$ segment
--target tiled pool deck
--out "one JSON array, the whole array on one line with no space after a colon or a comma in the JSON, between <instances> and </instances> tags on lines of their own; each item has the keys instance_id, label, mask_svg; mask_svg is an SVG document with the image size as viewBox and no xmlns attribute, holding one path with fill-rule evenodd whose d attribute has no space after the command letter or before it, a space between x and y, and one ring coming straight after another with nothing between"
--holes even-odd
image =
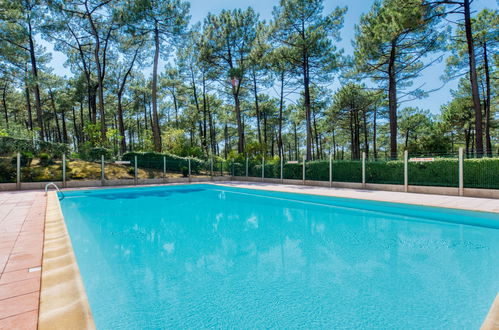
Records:
<instances>
[{"instance_id":1,"label":"tiled pool deck","mask_svg":"<svg viewBox=\"0 0 499 330\"><path fill-rule=\"evenodd\" d=\"M58 212L54 208L55 198L51 199L47 210L47 199L42 191L23 191L21 192L0 192L0 329L37 329L38 321L41 281L42 274L41 269L44 244L44 233L47 215L48 237L50 241L45 240L46 247L59 239L50 235L57 235L57 231L51 232L58 226L57 217ZM408 193L302 186L261 183L228 181L216 184L245 188L302 193L403 203L492 212L499 213L499 200L451 196L427 195ZM484 324L482 329L499 329L499 295ZM64 228L63 219L59 217L60 222ZM45 269L44 278L47 278ZM48 263L45 259L44 265ZM54 328L59 328L54 324Z\"/></svg>"}]
</instances>

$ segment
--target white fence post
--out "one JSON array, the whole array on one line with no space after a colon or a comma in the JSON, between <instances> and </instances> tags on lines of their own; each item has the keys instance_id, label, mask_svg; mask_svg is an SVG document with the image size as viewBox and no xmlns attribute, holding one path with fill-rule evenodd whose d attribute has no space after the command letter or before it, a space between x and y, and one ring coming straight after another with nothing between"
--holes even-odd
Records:
<instances>
[{"instance_id":1,"label":"white fence post","mask_svg":"<svg viewBox=\"0 0 499 330\"><path fill-rule=\"evenodd\" d=\"M104 185L105 176L104 159L104 155L101 155L101 184Z\"/></svg>"},{"instance_id":2,"label":"white fence post","mask_svg":"<svg viewBox=\"0 0 499 330\"><path fill-rule=\"evenodd\" d=\"M303 184L305 184L306 175L305 172L305 165L306 159L304 155L303 157L302 173L302 176Z\"/></svg>"},{"instance_id":3,"label":"white fence post","mask_svg":"<svg viewBox=\"0 0 499 330\"><path fill-rule=\"evenodd\" d=\"M366 186L366 154L363 150L362 155L362 187L365 188Z\"/></svg>"},{"instance_id":4,"label":"white fence post","mask_svg":"<svg viewBox=\"0 0 499 330\"><path fill-rule=\"evenodd\" d=\"M459 149L459 187L458 192L459 190L459 196L463 196L464 194L464 158L463 149L461 146Z\"/></svg>"},{"instance_id":5,"label":"white fence post","mask_svg":"<svg viewBox=\"0 0 499 330\"><path fill-rule=\"evenodd\" d=\"M331 189L332 187L332 154L330 154L329 159L329 185Z\"/></svg>"},{"instance_id":6,"label":"white fence post","mask_svg":"<svg viewBox=\"0 0 499 330\"><path fill-rule=\"evenodd\" d=\"M135 156L135 160L134 165L135 169L134 174L134 179L136 186L138 183L138 171L137 160L137 156Z\"/></svg>"},{"instance_id":7,"label":"white fence post","mask_svg":"<svg viewBox=\"0 0 499 330\"><path fill-rule=\"evenodd\" d=\"M191 159L189 156L188 161L188 171L189 183L191 180Z\"/></svg>"},{"instance_id":8,"label":"white fence post","mask_svg":"<svg viewBox=\"0 0 499 330\"><path fill-rule=\"evenodd\" d=\"M65 189L66 185L66 156L64 153L62 156L62 176L63 186Z\"/></svg>"},{"instance_id":9,"label":"white fence post","mask_svg":"<svg viewBox=\"0 0 499 330\"><path fill-rule=\"evenodd\" d=\"M407 192L408 192L408 152L406 149L404 152L404 191Z\"/></svg>"},{"instance_id":10,"label":"white fence post","mask_svg":"<svg viewBox=\"0 0 499 330\"><path fill-rule=\"evenodd\" d=\"M16 185L18 190L21 190L21 156L20 152L17 152L17 160L16 164L17 168L16 177L17 175Z\"/></svg>"},{"instance_id":11,"label":"white fence post","mask_svg":"<svg viewBox=\"0 0 499 330\"><path fill-rule=\"evenodd\" d=\"M246 170L245 174L246 172L246 177L250 176L249 175L249 160L250 159L246 158Z\"/></svg>"}]
</instances>

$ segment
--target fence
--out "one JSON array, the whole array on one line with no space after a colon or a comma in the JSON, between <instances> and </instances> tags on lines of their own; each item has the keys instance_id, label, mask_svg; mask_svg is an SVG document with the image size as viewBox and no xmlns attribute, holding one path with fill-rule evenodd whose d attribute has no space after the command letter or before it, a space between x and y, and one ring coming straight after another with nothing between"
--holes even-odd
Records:
<instances>
[{"instance_id":1,"label":"fence","mask_svg":"<svg viewBox=\"0 0 499 330\"><path fill-rule=\"evenodd\" d=\"M333 160L330 156L329 160L310 161L256 160L247 159L242 162L232 162L213 159L202 160L193 158L183 158L150 153L146 154L130 154L121 161L116 161L102 156L98 159L87 160L69 157L65 154L50 156L45 153L39 153L36 157L29 153L5 152L0 157L0 183L11 184L0 189L21 189L21 183L31 183L58 182L66 186L142 184L210 180L222 177L232 176L241 179L262 180L271 180L275 182L300 183L327 186L336 186L425 192L420 187L438 187L452 189L446 192L453 194L456 189L459 195L463 195L465 189L488 190L492 192L481 196L492 196L493 189L499 189L499 158L467 158L461 148L458 153L433 155L410 155L406 151L403 160L371 159L364 154L361 160ZM36 186L26 184L23 188Z\"/></svg>"},{"instance_id":2,"label":"fence","mask_svg":"<svg viewBox=\"0 0 499 330\"><path fill-rule=\"evenodd\" d=\"M458 189L459 195L464 195L464 188L473 189L499 189L499 158L466 158L461 147L457 153L417 156L410 156L406 150L403 160L377 159L368 159L364 152L361 160L333 160L331 156L329 160L315 161L307 161L303 160L290 162L276 161L267 164L263 158L261 162L246 160L245 164L240 163L233 166L235 176L264 180L269 179L291 180L307 183L320 182L324 185L339 186L343 183L347 186L368 188L377 185L387 185L398 186L400 191L409 191L409 187L441 187Z\"/></svg>"},{"instance_id":3,"label":"fence","mask_svg":"<svg viewBox=\"0 0 499 330\"><path fill-rule=\"evenodd\" d=\"M230 167L228 161L219 161L212 158L205 161L193 158L183 158L177 157L173 159L167 156L157 157L153 159L142 158L136 155L129 160L117 160L109 159L104 156L93 160L69 157L64 153L59 156L50 156L44 153L34 156L29 153L13 152L15 153L4 153L0 158L0 183L15 184L17 189L21 189L21 184L27 184L23 187L39 187L34 183L58 182L64 187L73 187L90 185L113 185L179 182L195 180L206 180L230 175Z\"/></svg>"}]
</instances>

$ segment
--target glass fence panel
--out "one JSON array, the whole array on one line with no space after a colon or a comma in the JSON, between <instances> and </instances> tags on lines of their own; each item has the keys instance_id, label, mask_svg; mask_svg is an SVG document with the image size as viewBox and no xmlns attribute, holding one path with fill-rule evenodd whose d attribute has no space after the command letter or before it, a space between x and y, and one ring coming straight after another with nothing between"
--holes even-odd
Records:
<instances>
[{"instance_id":1,"label":"glass fence panel","mask_svg":"<svg viewBox=\"0 0 499 330\"><path fill-rule=\"evenodd\" d=\"M0 183L15 183L17 180L17 153L6 153L0 156ZM20 161L23 161L22 157Z\"/></svg>"},{"instance_id":2,"label":"glass fence panel","mask_svg":"<svg viewBox=\"0 0 499 330\"><path fill-rule=\"evenodd\" d=\"M21 156L21 182L41 182L62 181L63 177L62 163L62 159L55 157L49 155L44 153L41 153L32 157Z\"/></svg>"}]
</instances>

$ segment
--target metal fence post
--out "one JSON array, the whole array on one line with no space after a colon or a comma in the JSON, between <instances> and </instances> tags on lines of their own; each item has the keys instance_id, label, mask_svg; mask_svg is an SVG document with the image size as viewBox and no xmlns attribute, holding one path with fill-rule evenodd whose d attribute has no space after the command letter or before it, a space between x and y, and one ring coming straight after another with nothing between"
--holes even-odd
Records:
<instances>
[{"instance_id":1,"label":"metal fence post","mask_svg":"<svg viewBox=\"0 0 499 330\"><path fill-rule=\"evenodd\" d=\"M134 174L134 179L136 185L138 182L138 171L137 160L137 156L135 156L134 161L135 159L134 164L135 169Z\"/></svg>"},{"instance_id":2,"label":"metal fence post","mask_svg":"<svg viewBox=\"0 0 499 330\"><path fill-rule=\"evenodd\" d=\"M101 184L104 185L105 176L104 161L104 155L101 155Z\"/></svg>"},{"instance_id":3,"label":"metal fence post","mask_svg":"<svg viewBox=\"0 0 499 330\"><path fill-rule=\"evenodd\" d=\"M463 149L461 146L459 149L459 186L458 193L459 191L459 196L463 196L464 194L464 160Z\"/></svg>"},{"instance_id":4,"label":"metal fence post","mask_svg":"<svg viewBox=\"0 0 499 330\"><path fill-rule=\"evenodd\" d=\"M329 185L331 189L332 187L332 154L330 154L329 159Z\"/></svg>"},{"instance_id":5,"label":"metal fence post","mask_svg":"<svg viewBox=\"0 0 499 330\"><path fill-rule=\"evenodd\" d=\"M250 159L246 158L246 177L250 176L249 175L249 160Z\"/></svg>"},{"instance_id":6,"label":"metal fence post","mask_svg":"<svg viewBox=\"0 0 499 330\"><path fill-rule=\"evenodd\" d=\"M366 186L366 154L363 150L362 155L362 185L364 189Z\"/></svg>"},{"instance_id":7,"label":"metal fence post","mask_svg":"<svg viewBox=\"0 0 499 330\"><path fill-rule=\"evenodd\" d=\"M406 149L404 152L404 191L407 192L408 192L408 152Z\"/></svg>"},{"instance_id":8,"label":"metal fence post","mask_svg":"<svg viewBox=\"0 0 499 330\"><path fill-rule=\"evenodd\" d=\"M264 174L265 164L264 157L262 157L262 183L264 180Z\"/></svg>"},{"instance_id":9,"label":"metal fence post","mask_svg":"<svg viewBox=\"0 0 499 330\"><path fill-rule=\"evenodd\" d=\"M221 160L220 165L220 176L223 176L223 163Z\"/></svg>"},{"instance_id":10,"label":"metal fence post","mask_svg":"<svg viewBox=\"0 0 499 330\"><path fill-rule=\"evenodd\" d=\"M304 155L303 158L302 172L302 176L303 184L305 184L305 178L306 180L305 173L305 165L306 159Z\"/></svg>"},{"instance_id":11,"label":"metal fence post","mask_svg":"<svg viewBox=\"0 0 499 330\"><path fill-rule=\"evenodd\" d=\"M62 176L63 186L65 189L66 185L66 156L64 153L62 156Z\"/></svg>"},{"instance_id":12,"label":"metal fence post","mask_svg":"<svg viewBox=\"0 0 499 330\"><path fill-rule=\"evenodd\" d=\"M188 161L188 171L189 183L191 180L191 159L189 156Z\"/></svg>"},{"instance_id":13,"label":"metal fence post","mask_svg":"<svg viewBox=\"0 0 499 330\"><path fill-rule=\"evenodd\" d=\"M283 171L284 159L281 154L280 165L280 175L281 183L283 183Z\"/></svg>"},{"instance_id":14,"label":"metal fence post","mask_svg":"<svg viewBox=\"0 0 499 330\"><path fill-rule=\"evenodd\" d=\"M17 152L17 160L16 164L17 168L17 173L16 188L19 190L21 190L21 168L20 170L21 164L21 156L20 152Z\"/></svg>"}]
</instances>

